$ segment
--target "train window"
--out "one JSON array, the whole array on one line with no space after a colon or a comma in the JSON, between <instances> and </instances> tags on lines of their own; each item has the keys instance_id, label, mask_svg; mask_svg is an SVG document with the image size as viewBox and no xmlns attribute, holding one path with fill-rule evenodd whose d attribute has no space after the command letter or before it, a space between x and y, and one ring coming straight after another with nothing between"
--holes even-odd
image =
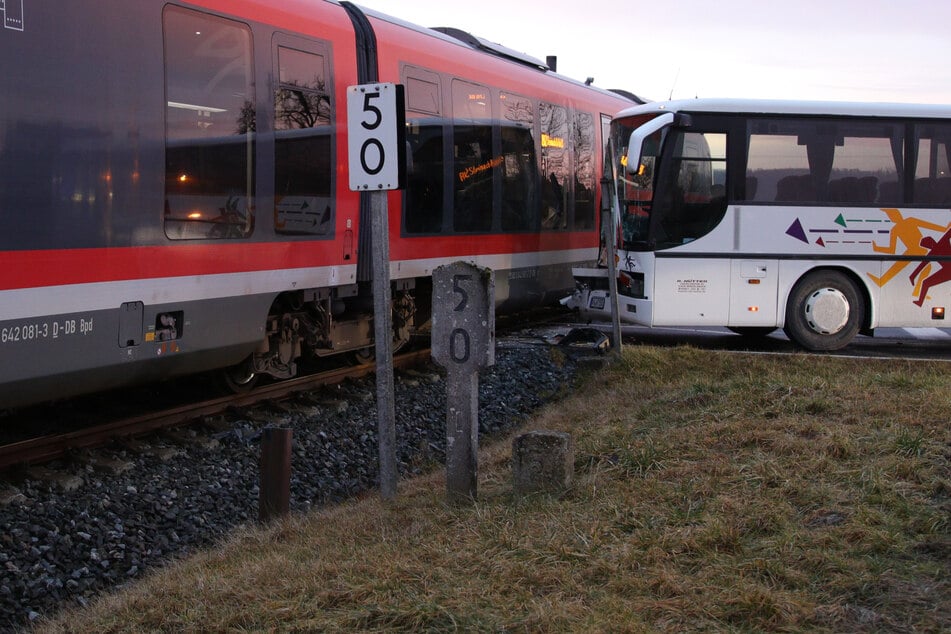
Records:
<instances>
[{"instance_id":1,"label":"train window","mask_svg":"<svg viewBox=\"0 0 951 634\"><path fill-rule=\"evenodd\" d=\"M417 69L413 69L420 77L405 76L404 80L407 109L406 115L407 125L408 164L404 206L405 212L405 231L410 234L434 234L442 231L444 199L444 132L438 75Z\"/></svg>"},{"instance_id":2,"label":"train window","mask_svg":"<svg viewBox=\"0 0 951 634\"><path fill-rule=\"evenodd\" d=\"M542 172L541 229L555 230L567 228L567 213L569 197L568 180L570 171L569 136L569 125L568 112L566 108L542 102L540 106Z\"/></svg>"},{"instance_id":3,"label":"train window","mask_svg":"<svg viewBox=\"0 0 951 634\"><path fill-rule=\"evenodd\" d=\"M277 58L279 82L275 95L275 199L274 216L276 233L332 236L333 216L332 176L333 172L331 140L332 124L331 100L327 84L325 56L285 47L277 47Z\"/></svg>"},{"instance_id":4,"label":"train window","mask_svg":"<svg viewBox=\"0 0 951 634\"><path fill-rule=\"evenodd\" d=\"M454 187L453 230L460 232L486 232L491 230L493 201L493 175L503 159L492 154L492 133L491 108L488 88L459 80L452 80L453 126L453 179Z\"/></svg>"},{"instance_id":5,"label":"train window","mask_svg":"<svg viewBox=\"0 0 951 634\"><path fill-rule=\"evenodd\" d=\"M168 5L164 12L166 84L166 168L165 233L172 239L209 238L237 238L249 236L253 228L255 120L251 39L250 29L245 24Z\"/></svg>"},{"instance_id":6,"label":"train window","mask_svg":"<svg viewBox=\"0 0 951 634\"><path fill-rule=\"evenodd\" d=\"M433 76L430 80L421 79L407 76L405 96L407 110L424 115L441 115L439 85L437 77Z\"/></svg>"},{"instance_id":7,"label":"train window","mask_svg":"<svg viewBox=\"0 0 951 634\"><path fill-rule=\"evenodd\" d=\"M575 112L574 173L574 229L592 229L595 225L595 188L596 184L595 171L595 152L601 152L596 146L595 123L593 115L583 112Z\"/></svg>"},{"instance_id":8,"label":"train window","mask_svg":"<svg viewBox=\"0 0 951 634\"><path fill-rule=\"evenodd\" d=\"M503 92L499 97L501 120L502 163L501 226L502 231L520 231L533 229L536 225L538 209L537 198L537 167L534 136L535 114L534 104L527 98Z\"/></svg>"}]
</instances>

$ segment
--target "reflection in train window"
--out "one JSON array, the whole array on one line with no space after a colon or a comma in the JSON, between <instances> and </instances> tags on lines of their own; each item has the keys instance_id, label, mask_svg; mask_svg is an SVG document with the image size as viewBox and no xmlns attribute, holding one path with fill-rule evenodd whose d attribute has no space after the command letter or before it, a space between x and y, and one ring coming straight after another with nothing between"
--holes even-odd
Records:
<instances>
[{"instance_id":1,"label":"reflection in train window","mask_svg":"<svg viewBox=\"0 0 951 634\"><path fill-rule=\"evenodd\" d=\"M445 164L443 153L445 132L441 105L439 79L436 74L419 69L411 69L416 76L406 76L404 80L407 109L406 115L407 125L406 141L408 162L407 179L404 202L405 216L405 231L410 234L434 234L442 231L443 223Z\"/></svg>"},{"instance_id":2,"label":"reflection in train window","mask_svg":"<svg viewBox=\"0 0 951 634\"><path fill-rule=\"evenodd\" d=\"M566 108L543 102L540 107L542 172L542 199L541 224L542 228L551 230L564 229L568 226L567 215L569 196L570 153L569 148L569 127L568 112Z\"/></svg>"},{"instance_id":3,"label":"reflection in train window","mask_svg":"<svg viewBox=\"0 0 951 634\"><path fill-rule=\"evenodd\" d=\"M325 56L283 47L277 47L279 84L274 96L275 110L275 185L274 216L276 233L333 236L333 220L331 123L332 119L331 101L326 79Z\"/></svg>"},{"instance_id":4,"label":"reflection in train window","mask_svg":"<svg viewBox=\"0 0 951 634\"><path fill-rule=\"evenodd\" d=\"M238 238L250 235L253 225L255 111L254 106L251 34L247 26L233 21L167 5L164 14L164 23L167 107L165 232L169 238Z\"/></svg>"},{"instance_id":5,"label":"reflection in train window","mask_svg":"<svg viewBox=\"0 0 951 634\"><path fill-rule=\"evenodd\" d=\"M453 120L453 162L454 188L453 229L458 232L489 232L492 227L493 188L493 174L501 166L502 158L492 155L492 124L488 88L459 80L452 80Z\"/></svg>"},{"instance_id":6,"label":"reflection in train window","mask_svg":"<svg viewBox=\"0 0 951 634\"><path fill-rule=\"evenodd\" d=\"M501 117L502 166L501 225L502 231L514 231L533 230L537 225L538 205L537 194L537 170L534 135L535 111L534 105L530 99L508 93L501 93L499 98Z\"/></svg>"},{"instance_id":7,"label":"reflection in train window","mask_svg":"<svg viewBox=\"0 0 951 634\"><path fill-rule=\"evenodd\" d=\"M574 220L572 228L576 230L587 230L595 227L595 208L596 204L595 193L596 182L595 175L595 152L601 152L596 146L595 127L595 120L591 114L583 112L575 112L575 131L573 152L574 156Z\"/></svg>"}]
</instances>

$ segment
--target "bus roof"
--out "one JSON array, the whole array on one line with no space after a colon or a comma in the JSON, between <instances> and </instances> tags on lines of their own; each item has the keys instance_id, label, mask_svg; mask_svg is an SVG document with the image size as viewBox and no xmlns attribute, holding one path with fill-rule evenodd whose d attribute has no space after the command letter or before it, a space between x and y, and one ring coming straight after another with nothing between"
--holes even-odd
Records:
<instances>
[{"instance_id":1,"label":"bus roof","mask_svg":"<svg viewBox=\"0 0 951 634\"><path fill-rule=\"evenodd\" d=\"M618 118L664 112L707 113L763 114L785 114L912 118L951 118L951 105L815 101L770 100L705 98L688 100L678 100L650 102L623 110L614 117Z\"/></svg>"}]
</instances>

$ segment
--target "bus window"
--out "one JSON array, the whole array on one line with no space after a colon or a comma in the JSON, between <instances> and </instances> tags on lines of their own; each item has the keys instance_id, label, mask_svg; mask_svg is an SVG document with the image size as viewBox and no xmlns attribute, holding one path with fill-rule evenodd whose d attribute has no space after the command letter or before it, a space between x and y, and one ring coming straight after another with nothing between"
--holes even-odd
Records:
<instances>
[{"instance_id":1,"label":"bus window","mask_svg":"<svg viewBox=\"0 0 951 634\"><path fill-rule=\"evenodd\" d=\"M780 134L777 129L764 126L762 130L758 127L750 133L748 141L747 181L747 199L756 202L765 202L798 200L810 197L808 193L799 194L811 183L806 148L798 143L798 136L794 134ZM756 184L751 188L748 184ZM771 134L766 131L777 132Z\"/></svg>"},{"instance_id":2,"label":"bus window","mask_svg":"<svg viewBox=\"0 0 951 634\"><path fill-rule=\"evenodd\" d=\"M923 125L918 128L918 144L913 199L914 203L946 207L951 204L951 171L948 166L951 162L951 125Z\"/></svg>"},{"instance_id":3,"label":"bus window","mask_svg":"<svg viewBox=\"0 0 951 634\"><path fill-rule=\"evenodd\" d=\"M860 122L838 122L836 129L836 141L827 190L827 201L835 203L863 204L874 203L895 203L899 202L888 190L887 183L897 183L903 159L904 149L903 137L897 125ZM880 197L884 184L885 198Z\"/></svg>"},{"instance_id":4,"label":"bus window","mask_svg":"<svg viewBox=\"0 0 951 634\"><path fill-rule=\"evenodd\" d=\"M756 202L863 204L875 202L897 204L901 202L900 172L903 161L904 145L899 125L862 122L791 119L785 120L752 120L749 125L747 173L747 199Z\"/></svg>"},{"instance_id":5,"label":"bus window","mask_svg":"<svg viewBox=\"0 0 951 634\"><path fill-rule=\"evenodd\" d=\"M623 248L634 249L647 243L649 222L653 199L654 168L661 144L663 129L657 131L647 137L643 143L639 165L633 167L627 164L628 146L632 131L644 120L639 119L635 121L618 121L612 128L612 139L616 154L615 160L618 179L618 198ZM610 166L610 160L605 160L605 166Z\"/></svg>"},{"instance_id":6,"label":"bus window","mask_svg":"<svg viewBox=\"0 0 951 634\"><path fill-rule=\"evenodd\" d=\"M653 227L657 247L672 246L688 243L708 233L718 224L726 210L726 134L677 130L672 132L668 141L670 163L661 169L669 170L670 177L664 179L667 186L659 189L654 205L655 223Z\"/></svg>"}]
</instances>

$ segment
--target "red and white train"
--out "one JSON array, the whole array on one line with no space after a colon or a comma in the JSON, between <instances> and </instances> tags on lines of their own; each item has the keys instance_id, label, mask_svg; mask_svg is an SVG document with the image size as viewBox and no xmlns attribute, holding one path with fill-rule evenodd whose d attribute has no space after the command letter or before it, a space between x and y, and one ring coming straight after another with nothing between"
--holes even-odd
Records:
<instances>
[{"instance_id":1,"label":"red and white train","mask_svg":"<svg viewBox=\"0 0 951 634\"><path fill-rule=\"evenodd\" d=\"M220 0L63 3L57 0L7 0L0 9L4 22L0 35L0 271L0 409L211 369L228 368L236 385L260 375L292 377L302 356L365 352L373 343L368 196L348 190L346 94L347 86L377 81L403 84L406 102L407 188L388 195L394 339L398 344L428 322L432 269L462 259L495 270L498 312L556 300L573 289L571 267L596 259L600 177L606 126L613 114L631 104L631 95L597 89L555 74L545 64L452 29L428 30L342 2L323 0Z\"/></svg>"}]
</instances>

